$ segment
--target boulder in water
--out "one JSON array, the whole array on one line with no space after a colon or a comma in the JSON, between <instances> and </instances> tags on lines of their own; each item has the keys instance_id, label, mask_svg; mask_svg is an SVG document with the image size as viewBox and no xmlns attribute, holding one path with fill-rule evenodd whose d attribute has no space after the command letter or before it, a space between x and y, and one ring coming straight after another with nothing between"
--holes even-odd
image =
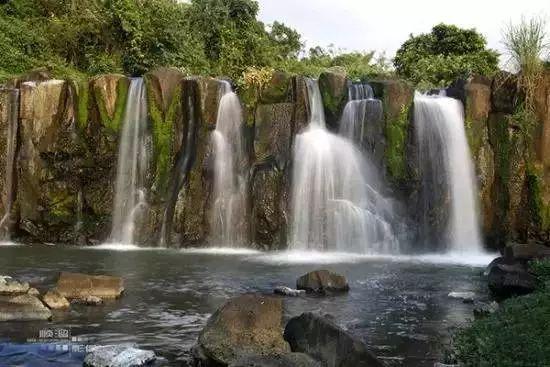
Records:
<instances>
[{"instance_id":1,"label":"boulder in water","mask_svg":"<svg viewBox=\"0 0 550 367\"><path fill-rule=\"evenodd\" d=\"M450 292L448 295L448 297L456 299L460 299L465 303L473 303L475 298L475 294L472 292Z\"/></svg>"},{"instance_id":2,"label":"boulder in water","mask_svg":"<svg viewBox=\"0 0 550 367\"><path fill-rule=\"evenodd\" d=\"M95 296L83 296L85 297L73 298L70 303L81 305L90 306L98 306L103 304L103 299L100 298Z\"/></svg>"},{"instance_id":3,"label":"boulder in water","mask_svg":"<svg viewBox=\"0 0 550 367\"><path fill-rule=\"evenodd\" d=\"M320 294L343 292L349 292L349 287L348 282L344 276L325 270L317 270L308 273L300 277L297 281L297 289Z\"/></svg>"},{"instance_id":4,"label":"boulder in water","mask_svg":"<svg viewBox=\"0 0 550 367\"><path fill-rule=\"evenodd\" d=\"M58 293L70 300L73 299L84 299L90 296L98 297L102 299L114 299L119 298L124 290L123 279L119 277L100 275L91 275L75 273L62 272L55 288Z\"/></svg>"},{"instance_id":5,"label":"boulder in water","mask_svg":"<svg viewBox=\"0 0 550 367\"><path fill-rule=\"evenodd\" d=\"M296 297L306 293L306 291L304 290L300 290L294 289L284 286L278 286L274 288L274 293L277 294L285 296Z\"/></svg>"},{"instance_id":6,"label":"boulder in water","mask_svg":"<svg viewBox=\"0 0 550 367\"><path fill-rule=\"evenodd\" d=\"M27 294L12 296L0 296L0 321L26 321L49 320L52 316L51 312L37 297Z\"/></svg>"},{"instance_id":7,"label":"boulder in water","mask_svg":"<svg viewBox=\"0 0 550 367\"><path fill-rule=\"evenodd\" d=\"M375 357L376 356L369 351L364 343L355 337L345 331L330 320L312 313L305 313L297 317L292 318L288 323L284 332L284 338L290 345L293 352L305 353L317 360L327 367L342 367L346 366L363 367L381 367L385 365Z\"/></svg>"},{"instance_id":8,"label":"boulder in water","mask_svg":"<svg viewBox=\"0 0 550 367\"><path fill-rule=\"evenodd\" d=\"M19 294L27 293L30 288L28 282L21 282L16 280L9 276L0 276L0 294L8 295Z\"/></svg>"},{"instance_id":9,"label":"boulder in water","mask_svg":"<svg viewBox=\"0 0 550 367\"><path fill-rule=\"evenodd\" d=\"M42 299L45 304L51 309L66 309L70 307L70 304L68 300L63 296L56 291L48 291L43 297Z\"/></svg>"},{"instance_id":10,"label":"boulder in water","mask_svg":"<svg viewBox=\"0 0 550 367\"><path fill-rule=\"evenodd\" d=\"M155 353L151 351L138 349L132 346L126 345L109 345L107 346L96 346L91 348L85 357L84 361L84 365L88 367L136 367L148 365L156 359Z\"/></svg>"},{"instance_id":11,"label":"boulder in water","mask_svg":"<svg viewBox=\"0 0 550 367\"><path fill-rule=\"evenodd\" d=\"M511 296L531 293L536 289L537 283L537 278L528 272L519 264L496 264L490 268L488 276L488 285L491 292L500 297L506 298Z\"/></svg>"},{"instance_id":12,"label":"boulder in water","mask_svg":"<svg viewBox=\"0 0 550 367\"><path fill-rule=\"evenodd\" d=\"M198 342L193 351L195 366L204 367L217 366L229 366L240 358L251 355L256 355L260 356L285 354L291 351L282 336L282 299L278 298L253 294L247 294L231 299L219 308L209 319L206 326L199 335Z\"/></svg>"},{"instance_id":13,"label":"boulder in water","mask_svg":"<svg viewBox=\"0 0 550 367\"><path fill-rule=\"evenodd\" d=\"M240 358L228 367L321 367L321 364L305 354L301 353L286 353L288 354L264 356L247 356Z\"/></svg>"}]
</instances>

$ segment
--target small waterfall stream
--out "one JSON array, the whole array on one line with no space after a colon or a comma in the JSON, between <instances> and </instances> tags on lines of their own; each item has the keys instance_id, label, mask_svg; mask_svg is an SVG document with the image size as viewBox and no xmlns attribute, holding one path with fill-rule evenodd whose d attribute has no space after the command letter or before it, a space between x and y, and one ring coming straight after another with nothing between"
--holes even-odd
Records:
<instances>
[{"instance_id":1,"label":"small waterfall stream","mask_svg":"<svg viewBox=\"0 0 550 367\"><path fill-rule=\"evenodd\" d=\"M313 80L308 80L308 89L311 111L310 125L304 133L297 135L293 152L294 162L291 196L291 232L289 249L296 250L338 251L360 253L394 253L398 251L398 244L395 238L390 221L393 215L392 204L379 194L376 188L378 184L376 172L364 158L359 149L348 139L331 133L326 129L321 96L317 82Z\"/></svg>"},{"instance_id":2,"label":"small waterfall stream","mask_svg":"<svg viewBox=\"0 0 550 367\"><path fill-rule=\"evenodd\" d=\"M0 221L0 228L1 240L10 240L10 218L13 206L14 198L14 180L18 124L19 114L19 103L20 91L17 89L13 89L9 91L8 129L6 136L6 151L5 174L4 184L5 192L5 197L3 199L5 211Z\"/></svg>"},{"instance_id":3,"label":"small waterfall stream","mask_svg":"<svg viewBox=\"0 0 550 367\"><path fill-rule=\"evenodd\" d=\"M226 81L222 81L216 126L211 136L214 156L214 179L213 200L210 225L211 225L211 244L227 247L243 246L245 238L242 222L246 213L246 178L240 168L245 158L244 144L242 136L243 118L241 103L236 93L232 92L231 85Z\"/></svg>"},{"instance_id":4,"label":"small waterfall stream","mask_svg":"<svg viewBox=\"0 0 550 367\"><path fill-rule=\"evenodd\" d=\"M147 103L145 85L142 78L133 78L130 83L125 114L122 123L122 128L119 143L119 148L112 227L111 238L112 243L133 244L136 218L147 207L145 184L148 162L148 157L146 135L148 118L147 111Z\"/></svg>"},{"instance_id":5,"label":"small waterfall stream","mask_svg":"<svg viewBox=\"0 0 550 367\"><path fill-rule=\"evenodd\" d=\"M419 165L422 178L422 185L425 189L424 200L431 200L433 195L448 196L450 200L450 213L446 235L449 242L448 250L452 252L473 254L483 252L479 226L477 204L477 190L473 165L464 127L464 113L462 103L455 99L442 96L427 96L416 92L414 102L414 115L419 154Z\"/></svg>"},{"instance_id":6,"label":"small waterfall stream","mask_svg":"<svg viewBox=\"0 0 550 367\"><path fill-rule=\"evenodd\" d=\"M368 124L372 124L383 119L383 110L382 101L374 98L372 87L367 84L351 84L348 89L349 100L345 107L340 120L339 134L358 144L362 144L367 132L365 130Z\"/></svg>"}]
</instances>

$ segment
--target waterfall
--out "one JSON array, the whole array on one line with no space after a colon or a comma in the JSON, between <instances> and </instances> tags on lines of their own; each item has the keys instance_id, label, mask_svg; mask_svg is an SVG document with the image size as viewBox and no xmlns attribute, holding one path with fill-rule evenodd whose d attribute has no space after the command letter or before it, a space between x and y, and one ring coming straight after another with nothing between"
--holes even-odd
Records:
<instances>
[{"instance_id":1,"label":"waterfall","mask_svg":"<svg viewBox=\"0 0 550 367\"><path fill-rule=\"evenodd\" d=\"M2 240L10 240L10 218L14 200L14 180L18 124L19 114L19 99L20 93L18 89L11 89L7 91L8 93L8 104L9 108L8 115L6 141L5 182L4 183L5 193L4 204L5 212L0 221L0 231L2 234Z\"/></svg>"},{"instance_id":2,"label":"waterfall","mask_svg":"<svg viewBox=\"0 0 550 367\"><path fill-rule=\"evenodd\" d=\"M356 83L352 83L348 88L348 97L350 101L353 100L359 100L370 99L374 98L374 93L372 87L368 84Z\"/></svg>"},{"instance_id":3,"label":"waterfall","mask_svg":"<svg viewBox=\"0 0 550 367\"><path fill-rule=\"evenodd\" d=\"M366 134L365 130L369 124L374 125L383 119L383 112L382 101L378 99L374 99L373 91L371 86L367 84L351 84L348 89L349 100L344 109L339 126L339 134L358 144L362 143Z\"/></svg>"},{"instance_id":4,"label":"waterfall","mask_svg":"<svg viewBox=\"0 0 550 367\"><path fill-rule=\"evenodd\" d=\"M148 162L147 141L146 136L148 119L147 112L147 105L145 85L142 78L133 78L130 83L125 114L122 123L122 128L119 143L119 147L112 229L110 240L117 243L130 244L134 243L135 221L147 206L145 184Z\"/></svg>"},{"instance_id":5,"label":"waterfall","mask_svg":"<svg viewBox=\"0 0 550 367\"><path fill-rule=\"evenodd\" d=\"M440 95L430 96L423 95L417 92L414 101L414 115L419 154L419 163L422 185L426 189L422 200L429 200L435 196L443 197L442 202L449 202L450 211L446 231L446 236L449 243L448 249L452 252L473 254L482 252L482 243L480 234L476 196L477 190L473 165L464 127L464 115L462 103L456 99L445 97Z\"/></svg>"},{"instance_id":6,"label":"waterfall","mask_svg":"<svg viewBox=\"0 0 550 367\"><path fill-rule=\"evenodd\" d=\"M242 138L243 118L241 105L238 96L232 91L229 83L222 80L216 125L211 137L214 157L214 180L213 201L211 217L211 228L212 242L216 245L232 247L243 245L245 238L243 224L246 213L246 177L240 168L245 160L244 142Z\"/></svg>"},{"instance_id":7,"label":"waterfall","mask_svg":"<svg viewBox=\"0 0 550 367\"><path fill-rule=\"evenodd\" d=\"M360 253L395 253L398 249L391 223L392 213L392 204L377 192L378 179L375 171L352 142L345 138L331 133L326 129L320 91L316 81L308 80L307 84L311 110L311 118L309 126L302 134L297 135L293 152L293 163L291 199L291 231L289 249L296 250L342 251Z\"/></svg>"}]
</instances>

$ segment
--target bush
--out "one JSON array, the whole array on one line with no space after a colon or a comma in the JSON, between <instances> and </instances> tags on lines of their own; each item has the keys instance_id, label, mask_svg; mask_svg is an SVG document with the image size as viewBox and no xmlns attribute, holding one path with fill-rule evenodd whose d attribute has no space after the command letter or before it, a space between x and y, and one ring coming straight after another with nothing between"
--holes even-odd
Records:
<instances>
[{"instance_id":1,"label":"bush","mask_svg":"<svg viewBox=\"0 0 550 367\"><path fill-rule=\"evenodd\" d=\"M502 303L499 311L483 319L477 320L470 326L458 332L453 341L455 354L460 366L469 367L533 367L550 366L550 294L546 292L538 292L530 295L510 299Z\"/></svg>"},{"instance_id":2,"label":"bush","mask_svg":"<svg viewBox=\"0 0 550 367\"><path fill-rule=\"evenodd\" d=\"M435 26L430 34L422 34L411 38L405 42L397 52L394 63L398 76L403 77L426 89L436 87L444 87L454 80L468 76L473 73L487 75L494 73L498 68L498 52L486 48L486 41L483 36L472 29L462 29L452 25L439 24Z\"/></svg>"}]
</instances>

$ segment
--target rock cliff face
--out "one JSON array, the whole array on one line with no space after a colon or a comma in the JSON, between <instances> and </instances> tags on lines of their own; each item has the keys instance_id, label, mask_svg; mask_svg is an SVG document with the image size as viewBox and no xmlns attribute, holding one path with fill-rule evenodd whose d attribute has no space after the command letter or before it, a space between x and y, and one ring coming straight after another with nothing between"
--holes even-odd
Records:
<instances>
[{"instance_id":1,"label":"rock cliff face","mask_svg":"<svg viewBox=\"0 0 550 367\"><path fill-rule=\"evenodd\" d=\"M51 80L44 76L34 80L14 82L15 89L0 89L0 216L10 213L0 226L3 233L9 231L15 240L89 245L109 240L120 131L126 107L130 79L121 75L100 75L88 80L75 81ZM451 95L464 103L466 131L477 173L483 233L491 246L500 247L510 241L549 241L550 213L550 72L536 97L536 121L531 134L526 134L520 112L522 95L513 76L501 74L492 79L477 76L454 84L447 92ZM206 77L187 77L178 70L163 68L145 74L149 119L147 133L151 140L147 180L147 212L136 237L139 243L178 247L207 245L209 241L213 178L211 132L215 129L221 81ZM290 190L294 138L307 127L309 119L307 87L303 77L277 72L261 88L237 87L245 108L243 132L247 156L240 169L247 174L248 208L241 221L248 230L249 246L265 249L286 248L290 219ZM384 119L366 124L362 149L370 154L382 173L388 192L409 208L407 217L418 220L419 181L414 140L413 88L401 80L369 80L384 109ZM329 128L336 131L348 96L349 79L339 70L321 74L319 84ZM444 227L445 203L435 203L431 208L435 229Z\"/></svg>"}]
</instances>

